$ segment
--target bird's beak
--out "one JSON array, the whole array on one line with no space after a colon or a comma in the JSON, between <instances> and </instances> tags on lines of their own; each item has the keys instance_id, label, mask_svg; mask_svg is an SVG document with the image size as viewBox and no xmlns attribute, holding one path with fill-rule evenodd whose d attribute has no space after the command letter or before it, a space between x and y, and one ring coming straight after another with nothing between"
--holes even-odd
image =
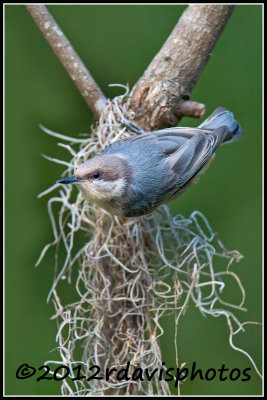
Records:
<instances>
[{"instance_id":1,"label":"bird's beak","mask_svg":"<svg viewBox=\"0 0 267 400\"><path fill-rule=\"evenodd\" d=\"M79 179L74 176L70 176L72 177L68 177L57 181L57 183L62 184L70 184L83 182L83 179Z\"/></svg>"}]
</instances>

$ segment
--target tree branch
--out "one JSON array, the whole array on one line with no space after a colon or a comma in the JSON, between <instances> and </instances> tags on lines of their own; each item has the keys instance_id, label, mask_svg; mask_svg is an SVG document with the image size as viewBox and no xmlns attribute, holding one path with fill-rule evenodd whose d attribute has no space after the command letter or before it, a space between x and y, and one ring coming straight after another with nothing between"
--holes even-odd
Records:
<instances>
[{"instance_id":1,"label":"tree branch","mask_svg":"<svg viewBox=\"0 0 267 400\"><path fill-rule=\"evenodd\" d=\"M101 90L98 86L78 55L73 48L71 44L57 24L45 6L40 4L38 5L27 5L25 6L47 41L75 84L88 105L93 112L96 119L100 116L102 110L105 105L106 100Z\"/></svg>"},{"instance_id":2,"label":"tree branch","mask_svg":"<svg viewBox=\"0 0 267 400\"><path fill-rule=\"evenodd\" d=\"M189 5L183 14L169 37L159 52L154 58L142 76L132 90L128 104L128 108L135 113L134 121L146 130L154 130L169 126L177 125L182 115L195 116L202 116L204 112L204 106L194 102L183 101L189 99L189 95L206 63L233 10L234 5Z\"/></svg>"}]
</instances>

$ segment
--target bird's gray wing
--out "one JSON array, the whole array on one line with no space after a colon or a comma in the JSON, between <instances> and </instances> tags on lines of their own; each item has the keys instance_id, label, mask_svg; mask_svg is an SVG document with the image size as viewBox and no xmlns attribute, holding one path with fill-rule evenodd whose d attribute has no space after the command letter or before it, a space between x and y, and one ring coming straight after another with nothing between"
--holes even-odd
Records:
<instances>
[{"instance_id":1,"label":"bird's gray wing","mask_svg":"<svg viewBox=\"0 0 267 400\"><path fill-rule=\"evenodd\" d=\"M177 184L176 191L180 189L183 186L201 170L210 158L218 146L228 134L228 127L221 127L208 133L199 132L195 134L174 152L168 156L165 162L167 162L169 167L177 177Z\"/></svg>"},{"instance_id":2,"label":"bird's gray wing","mask_svg":"<svg viewBox=\"0 0 267 400\"><path fill-rule=\"evenodd\" d=\"M102 151L100 155L115 153L122 153L127 152L128 145L130 145L132 152L134 148L132 146L138 149L140 145L151 145L156 147L162 152L166 155L171 154L175 152L190 139L195 136L202 132L207 133L212 131L209 129L189 128L183 127L177 127L173 128L166 128L161 130L149 132L136 136L128 138L121 139L114 142Z\"/></svg>"},{"instance_id":3,"label":"bird's gray wing","mask_svg":"<svg viewBox=\"0 0 267 400\"><path fill-rule=\"evenodd\" d=\"M212 131L208 129L189 128L177 127L175 128L169 128L153 132L152 131L152 135L156 138L158 144L163 150L164 154L169 155L177 151L180 147L184 145L190 140L194 137L198 136L200 134L207 134Z\"/></svg>"},{"instance_id":4,"label":"bird's gray wing","mask_svg":"<svg viewBox=\"0 0 267 400\"><path fill-rule=\"evenodd\" d=\"M168 128L156 131L150 132L145 133L134 137L126 138L120 140L113 143L104 150L101 154L113 153L120 150L127 144L135 144L148 143L154 145L158 145L163 153L167 155L172 153L176 151L187 141L198 134L202 132L208 133L212 130L205 129L176 127L174 128Z\"/></svg>"}]
</instances>

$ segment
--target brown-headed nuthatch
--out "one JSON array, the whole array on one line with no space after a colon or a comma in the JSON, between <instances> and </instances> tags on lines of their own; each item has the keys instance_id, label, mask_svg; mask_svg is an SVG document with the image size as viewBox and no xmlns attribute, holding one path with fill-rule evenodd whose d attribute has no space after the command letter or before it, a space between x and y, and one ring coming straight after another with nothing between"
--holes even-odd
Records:
<instances>
[{"instance_id":1,"label":"brown-headed nuthatch","mask_svg":"<svg viewBox=\"0 0 267 400\"><path fill-rule=\"evenodd\" d=\"M119 140L111 144L98 155L80 165L77 169L74 176L59 180L59 184L77 184L86 200L95 204L113 214L126 217L140 216L151 212L160 205L169 202L179 196L194 181L196 176L205 169L213 157L215 151L219 145L225 142L231 142L241 137L243 133L241 128L231 112L220 106L197 128L175 127L141 134L135 137Z\"/></svg>"}]
</instances>

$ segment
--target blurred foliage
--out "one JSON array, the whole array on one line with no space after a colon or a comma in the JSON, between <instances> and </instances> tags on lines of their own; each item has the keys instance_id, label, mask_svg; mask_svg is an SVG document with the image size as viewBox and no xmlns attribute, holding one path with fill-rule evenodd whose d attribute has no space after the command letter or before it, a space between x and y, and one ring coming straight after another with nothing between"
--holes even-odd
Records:
<instances>
[{"instance_id":1,"label":"blurred foliage","mask_svg":"<svg viewBox=\"0 0 267 400\"><path fill-rule=\"evenodd\" d=\"M33 268L43 246L52 240L52 231L46 208L47 197L38 200L36 195L51 185L61 176L62 166L51 163L41 157L41 153L68 160L68 152L56 146L57 140L44 134L38 127L39 122L53 130L74 136L91 130L92 114L23 6L17 5L5 5L5 209L6 215L5 250L6 254L5 291L6 395L48 395L59 394L59 383L48 380L37 382L35 378L20 380L15 378L16 368L24 362L39 368L46 360L57 358L57 352L49 353L55 347L56 323L50 319L54 312L52 303L46 305L46 298L53 279L53 250L50 251L39 268ZM215 161L197 185L171 204L172 212L188 216L195 208L203 212L228 249L238 249L245 258L234 267L246 289L246 313L236 313L243 320L261 321L261 225L262 83L262 5L238 5L235 10L190 98L206 104L206 116L221 104L233 111L246 133L242 140L219 148ZM68 37L106 95L112 98L122 92L120 88L108 87L109 83L134 84L166 39L185 8L180 5L55 5L48 7L55 19ZM232 350L228 343L228 329L224 318L206 320L191 304L182 320L178 334L179 358L190 367L194 360L201 369L226 367L244 369L252 366L245 356ZM256 395L261 393L261 380L252 369L252 378L249 382L235 381L204 380L186 381L182 386L182 394ZM235 343L250 352L259 367L261 360L261 326L250 325L235 339ZM174 319L168 316L165 327L166 335L161 339L163 360L170 368L175 366L173 339ZM181 125L196 126L200 121L184 118ZM238 301L239 292L233 286L231 295Z\"/></svg>"}]
</instances>

